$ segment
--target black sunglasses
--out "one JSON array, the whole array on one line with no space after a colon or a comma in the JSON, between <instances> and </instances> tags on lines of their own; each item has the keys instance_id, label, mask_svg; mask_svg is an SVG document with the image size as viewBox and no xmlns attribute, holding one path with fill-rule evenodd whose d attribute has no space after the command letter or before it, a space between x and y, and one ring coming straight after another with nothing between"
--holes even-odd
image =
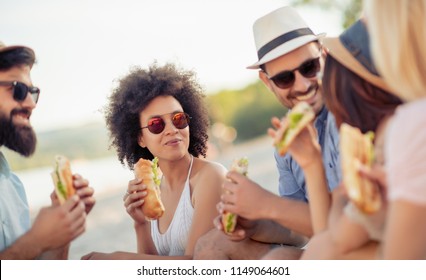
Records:
<instances>
[{"instance_id":1,"label":"black sunglasses","mask_svg":"<svg viewBox=\"0 0 426 280\"><path fill-rule=\"evenodd\" d=\"M164 131L165 127L165 121L163 118L164 115L160 115L162 116L157 116L153 117L148 121L148 125L144 127L141 127L141 129L148 128L149 131L154 134L159 134ZM178 129L182 129L186 128L189 124L191 118L187 113L181 112L177 112L175 113L164 114L167 115L172 115L171 120L173 125Z\"/></svg>"},{"instance_id":2,"label":"black sunglasses","mask_svg":"<svg viewBox=\"0 0 426 280\"><path fill-rule=\"evenodd\" d=\"M39 102L38 101L39 95L41 90L37 87L30 86L30 87L23 83L18 81L0 81L0 86L13 86L13 97L16 101L21 102L25 100L27 96L28 93L30 93L35 103Z\"/></svg>"},{"instance_id":3,"label":"black sunglasses","mask_svg":"<svg viewBox=\"0 0 426 280\"><path fill-rule=\"evenodd\" d=\"M294 84L295 80L295 71L299 71L300 74L306 78L311 78L315 77L320 70L320 57L315 58L306 61L296 68L292 70L287 70L279 73L272 77L269 77L265 71L265 74L269 79L273 81L276 86L282 89L290 88Z\"/></svg>"}]
</instances>

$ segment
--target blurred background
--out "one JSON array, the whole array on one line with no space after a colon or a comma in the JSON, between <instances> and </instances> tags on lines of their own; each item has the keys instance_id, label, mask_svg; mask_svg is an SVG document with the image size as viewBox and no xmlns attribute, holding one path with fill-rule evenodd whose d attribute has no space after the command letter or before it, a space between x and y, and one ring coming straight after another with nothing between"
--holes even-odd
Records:
<instances>
[{"instance_id":1,"label":"blurred background","mask_svg":"<svg viewBox=\"0 0 426 280\"><path fill-rule=\"evenodd\" d=\"M37 62L32 71L33 84L42 88L38 105L32 116L32 123L38 136L38 147L33 157L26 159L4 148L1 149L13 169L24 182L33 217L41 206L50 204L49 194L53 190L50 176L54 154L64 154L72 160L73 171L89 179L96 192L98 203L89 217L87 232L72 244L70 258L79 259L82 254L92 251L110 252L117 250L135 251L135 243L131 221L126 214L121 198L133 174L119 163L113 150L109 149L109 141L102 110L118 78L126 75L130 68L136 65L144 67L155 61L161 64L171 62L196 72L199 82L205 90L211 121L210 139L208 157L228 167L234 157L249 156L250 163L249 177L274 193L278 184L271 140L265 136L272 116L281 116L287 113L257 78L257 72L244 68L257 60L256 51L252 34L252 25L256 19L273 10L285 5L294 5L316 33L326 32L329 36L336 36L360 15L361 0L206 0L123 0L119 1L97 0L38 0L0 0L0 40L8 44L23 44L33 48L37 56Z\"/></svg>"}]
</instances>

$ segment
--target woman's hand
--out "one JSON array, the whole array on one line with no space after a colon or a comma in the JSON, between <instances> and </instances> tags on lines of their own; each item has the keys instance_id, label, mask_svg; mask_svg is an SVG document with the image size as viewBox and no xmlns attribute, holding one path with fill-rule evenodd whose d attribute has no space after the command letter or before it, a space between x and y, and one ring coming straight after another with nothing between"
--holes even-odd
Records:
<instances>
[{"instance_id":1,"label":"woman's hand","mask_svg":"<svg viewBox=\"0 0 426 280\"><path fill-rule=\"evenodd\" d=\"M129 182L128 187L126 193L123 198L125 208L127 212L137 224L145 224L146 220L145 216L142 211L142 206L144 203L144 199L147 194L147 186L142 183L142 179L135 179L130 181Z\"/></svg>"}]
</instances>

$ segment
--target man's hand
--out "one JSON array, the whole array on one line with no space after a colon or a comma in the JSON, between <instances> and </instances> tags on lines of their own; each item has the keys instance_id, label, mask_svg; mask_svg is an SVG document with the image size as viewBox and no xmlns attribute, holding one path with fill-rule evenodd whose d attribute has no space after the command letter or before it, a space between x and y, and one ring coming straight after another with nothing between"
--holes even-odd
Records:
<instances>
[{"instance_id":1,"label":"man's hand","mask_svg":"<svg viewBox=\"0 0 426 280\"><path fill-rule=\"evenodd\" d=\"M273 198L275 195L266 190L245 176L232 171L227 173L227 178L230 179L223 184L224 193L221 197L221 201L223 202L223 211L227 211L238 215L249 220L266 219L270 219L265 211L269 209L267 207L269 199Z\"/></svg>"},{"instance_id":2,"label":"man's hand","mask_svg":"<svg viewBox=\"0 0 426 280\"><path fill-rule=\"evenodd\" d=\"M37 216L29 233L34 237L34 241L38 242L41 247L41 251L44 251L58 248L66 245L80 235L85 231L85 218L86 220L85 204L80 200L79 196L75 195L70 198L62 205L58 205L42 208Z\"/></svg>"},{"instance_id":3,"label":"man's hand","mask_svg":"<svg viewBox=\"0 0 426 280\"><path fill-rule=\"evenodd\" d=\"M318 142L317 137L318 139L317 132L311 122L304 128L302 130L291 143L288 151L292 156L297 163L304 169L316 160L321 160L321 148ZM271 138L275 139L277 130L281 127L281 121L275 117L270 120L274 128L269 128L268 133Z\"/></svg>"},{"instance_id":4,"label":"man's hand","mask_svg":"<svg viewBox=\"0 0 426 280\"><path fill-rule=\"evenodd\" d=\"M94 193L94 189L91 187L89 187L89 181L78 174L74 174L73 177L73 185L76 191L76 193L84 204L86 213L87 214L92 210L96 202L95 198L93 197ZM59 201L56 193L54 189L50 196L52 203L53 206L57 206L59 205Z\"/></svg>"},{"instance_id":5,"label":"man's hand","mask_svg":"<svg viewBox=\"0 0 426 280\"><path fill-rule=\"evenodd\" d=\"M255 221L248 220L239 216L238 217L236 226L234 232L230 233L225 233L224 230L222 222L222 218L224 202L218 202L217 207L219 214L214 220L213 222L216 228L220 231L227 235L230 240L235 241L241 241L251 237L255 234L257 227L256 228L257 222Z\"/></svg>"}]
</instances>

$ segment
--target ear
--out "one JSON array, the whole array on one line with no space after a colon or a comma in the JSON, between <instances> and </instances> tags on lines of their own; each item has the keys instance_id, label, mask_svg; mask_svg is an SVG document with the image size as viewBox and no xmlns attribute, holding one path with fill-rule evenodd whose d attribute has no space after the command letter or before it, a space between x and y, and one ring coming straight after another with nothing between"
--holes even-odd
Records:
<instances>
[{"instance_id":1,"label":"ear","mask_svg":"<svg viewBox=\"0 0 426 280\"><path fill-rule=\"evenodd\" d=\"M265 72L262 70L261 69L258 73L259 77L265 85L270 91L273 91L272 88L271 82L269 78L267 77Z\"/></svg>"},{"instance_id":2,"label":"ear","mask_svg":"<svg viewBox=\"0 0 426 280\"><path fill-rule=\"evenodd\" d=\"M143 147L141 148L146 148L146 144L145 146L144 140L141 132L138 137L138 142L139 146Z\"/></svg>"}]
</instances>

